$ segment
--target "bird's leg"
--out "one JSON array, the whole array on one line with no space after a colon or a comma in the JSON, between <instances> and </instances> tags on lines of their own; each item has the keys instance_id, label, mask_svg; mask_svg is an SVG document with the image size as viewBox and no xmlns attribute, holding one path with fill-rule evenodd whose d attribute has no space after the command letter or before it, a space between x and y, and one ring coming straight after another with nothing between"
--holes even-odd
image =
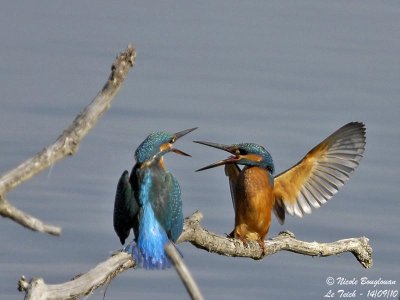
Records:
<instances>
[{"instance_id":1,"label":"bird's leg","mask_svg":"<svg viewBox=\"0 0 400 300\"><path fill-rule=\"evenodd\" d=\"M266 251L266 249L265 244L263 239L259 239L258 241L257 239L257 242L259 245L262 251L263 256L265 255Z\"/></svg>"}]
</instances>

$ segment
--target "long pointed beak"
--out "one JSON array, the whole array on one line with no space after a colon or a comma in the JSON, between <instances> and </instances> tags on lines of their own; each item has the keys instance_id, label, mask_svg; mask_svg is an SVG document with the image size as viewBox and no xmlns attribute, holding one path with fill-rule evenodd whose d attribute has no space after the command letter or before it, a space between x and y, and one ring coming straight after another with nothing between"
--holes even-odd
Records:
<instances>
[{"instance_id":1,"label":"long pointed beak","mask_svg":"<svg viewBox=\"0 0 400 300\"><path fill-rule=\"evenodd\" d=\"M201 141L193 141L196 143L204 145L218 149L226 151L232 154L234 154L233 155L224 160L221 160L196 170L196 172L205 170L213 168L227 164L236 162L239 160L239 156L235 154L235 152L236 148L230 145L226 145L217 143Z\"/></svg>"},{"instance_id":2,"label":"long pointed beak","mask_svg":"<svg viewBox=\"0 0 400 300\"><path fill-rule=\"evenodd\" d=\"M170 152L171 151L177 154L189 157L190 157L192 156L180 150L175 148L171 148Z\"/></svg>"},{"instance_id":3,"label":"long pointed beak","mask_svg":"<svg viewBox=\"0 0 400 300\"><path fill-rule=\"evenodd\" d=\"M180 131L174 134L175 140L175 141L187 134L197 129L199 127L196 127L188 129L181 131Z\"/></svg>"},{"instance_id":4,"label":"long pointed beak","mask_svg":"<svg viewBox=\"0 0 400 300\"><path fill-rule=\"evenodd\" d=\"M230 153L234 154L234 150L232 146L223 144L216 143L203 141L194 141L192 142L204 145L218 149L226 151Z\"/></svg>"},{"instance_id":5,"label":"long pointed beak","mask_svg":"<svg viewBox=\"0 0 400 300\"><path fill-rule=\"evenodd\" d=\"M199 169L195 170L195 172L201 171L213 168L227 164L232 163L238 162L239 158L235 156L232 156L224 160L218 161L216 162Z\"/></svg>"},{"instance_id":6,"label":"long pointed beak","mask_svg":"<svg viewBox=\"0 0 400 300\"><path fill-rule=\"evenodd\" d=\"M199 127L196 127L192 128L177 132L178 133L174 133L175 140L174 142L185 135L197 129ZM181 150L171 147L170 151L171 151L177 154L190 157L192 156L186 153Z\"/></svg>"}]
</instances>

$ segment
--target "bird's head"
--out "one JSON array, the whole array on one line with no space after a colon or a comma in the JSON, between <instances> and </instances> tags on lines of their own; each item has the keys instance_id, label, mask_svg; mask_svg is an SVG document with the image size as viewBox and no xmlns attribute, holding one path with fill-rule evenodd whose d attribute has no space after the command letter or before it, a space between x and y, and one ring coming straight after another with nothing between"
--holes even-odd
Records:
<instances>
[{"instance_id":1,"label":"bird's head","mask_svg":"<svg viewBox=\"0 0 400 300\"><path fill-rule=\"evenodd\" d=\"M209 142L199 141L194 142L201 144L226 151L233 154L224 160L221 160L195 171L200 171L208 169L227 164L237 164L247 166L256 166L264 168L268 170L272 174L274 171L274 166L271 155L269 153L265 148L259 145L252 143L244 143L228 145L221 144Z\"/></svg>"},{"instance_id":2,"label":"bird's head","mask_svg":"<svg viewBox=\"0 0 400 300\"><path fill-rule=\"evenodd\" d=\"M163 155L169 152L173 152L182 155L186 156L190 156L190 155L180 150L173 147L173 145L178 139L196 129L197 127L185 130L175 133L171 133L163 131L155 132L151 133L138 147L135 152L135 158L138 164L142 164L156 160L161 159Z\"/></svg>"}]
</instances>

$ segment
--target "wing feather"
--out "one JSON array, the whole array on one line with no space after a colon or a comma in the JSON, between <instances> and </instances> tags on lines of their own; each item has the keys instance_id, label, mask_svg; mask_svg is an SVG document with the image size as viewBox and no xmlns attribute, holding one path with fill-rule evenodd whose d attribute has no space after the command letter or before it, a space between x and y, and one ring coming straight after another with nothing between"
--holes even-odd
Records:
<instances>
[{"instance_id":1,"label":"wing feather","mask_svg":"<svg viewBox=\"0 0 400 300\"><path fill-rule=\"evenodd\" d=\"M138 211L139 207L134 195L134 192L129 179L129 174L126 169L122 174L118 182L115 198L114 207L113 219L113 223L115 231L120 239L122 245L125 243L125 239L129 236L130 230L134 227L135 217Z\"/></svg>"},{"instance_id":2,"label":"wing feather","mask_svg":"<svg viewBox=\"0 0 400 300\"><path fill-rule=\"evenodd\" d=\"M238 177L241 171L237 164L226 164L224 169L225 171L226 176L229 178L229 182L231 194L232 202L235 211L236 211L235 206L236 208L235 202L236 204L235 195L235 188L237 180Z\"/></svg>"},{"instance_id":3,"label":"wing feather","mask_svg":"<svg viewBox=\"0 0 400 300\"><path fill-rule=\"evenodd\" d=\"M365 150L365 124L358 122L351 122L336 131L315 147L296 165L275 177L274 182L274 186L275 202L274 211L283 209L291 215L302 217L304 213L309 214L312 207L317 208L331 198L345 183L349 178L352 172L357 168ZM284 215L277 218L282 224L284 220Z\"/></svg>"},{"instance_id":4,"label":"wing feather","mask_svg":"<svg viewBox=\"0 0 400 300\"><path fill-rule=\"evenodd\" d=\"M168 203L168 212L169 216L168 219L170 220L169 227L166 232L174 243L177 240L181 234L183 229L183 216L181 194L181 190L178 182L172 174L168 172L167 179L167 184L170 188Z\"/></svg>"},{"instance_id":5,"label":"wing feather","mask_svg":"<svg viewBox=\"0 0 400 300\"><path fill-rule=\"evenodd\" d=\"M152 194L151 199L151 204L156 217L158 221L167 234L170 239L174 242L178 239L183 229L183 216L181 194L181 190L178 182L172 174L162 169L157 168L152 170L153 180L153 186L151 190Z\"/></svg>"},{"instance_id":6,"label":"wing feather","mask_svg":"<svg viewBox=\"0 0 400 300\"><path fill-rule=\"evenodd\" d=\"M311 206L316 208L320 207L320 202L318 202L318 197L315 192L312 188L308 182L306 182L304 186L304 188L303 193L305 198L311 205Z\"/></svg>"}]
</instances>

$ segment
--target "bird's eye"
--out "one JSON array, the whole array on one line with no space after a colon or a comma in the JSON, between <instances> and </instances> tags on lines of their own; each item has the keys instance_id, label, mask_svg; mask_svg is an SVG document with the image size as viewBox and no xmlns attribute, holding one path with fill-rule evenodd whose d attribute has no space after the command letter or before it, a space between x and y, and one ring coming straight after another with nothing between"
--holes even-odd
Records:
<instances>
[{"instance_id":1,"label":"bird's eye","mask_svg":"<svg viewBox=\"0 0 400 300\"><path fill-rule=\"evenodd\" d=\"M176 141L176 137L172 137L170 141L171 145L172 144Z\"/></svg>"},{"instance_id":2,"label":"bird's eye","mask_svg":"<svg viewBox=\"0 0 400 300\"><path fill-rule=\"evenodd\" d=\"M239 153L238 154L242 155L246 155L249 153L247 151L243 149L239 149L238 151Z\"/></svg>"}]
</instances>

